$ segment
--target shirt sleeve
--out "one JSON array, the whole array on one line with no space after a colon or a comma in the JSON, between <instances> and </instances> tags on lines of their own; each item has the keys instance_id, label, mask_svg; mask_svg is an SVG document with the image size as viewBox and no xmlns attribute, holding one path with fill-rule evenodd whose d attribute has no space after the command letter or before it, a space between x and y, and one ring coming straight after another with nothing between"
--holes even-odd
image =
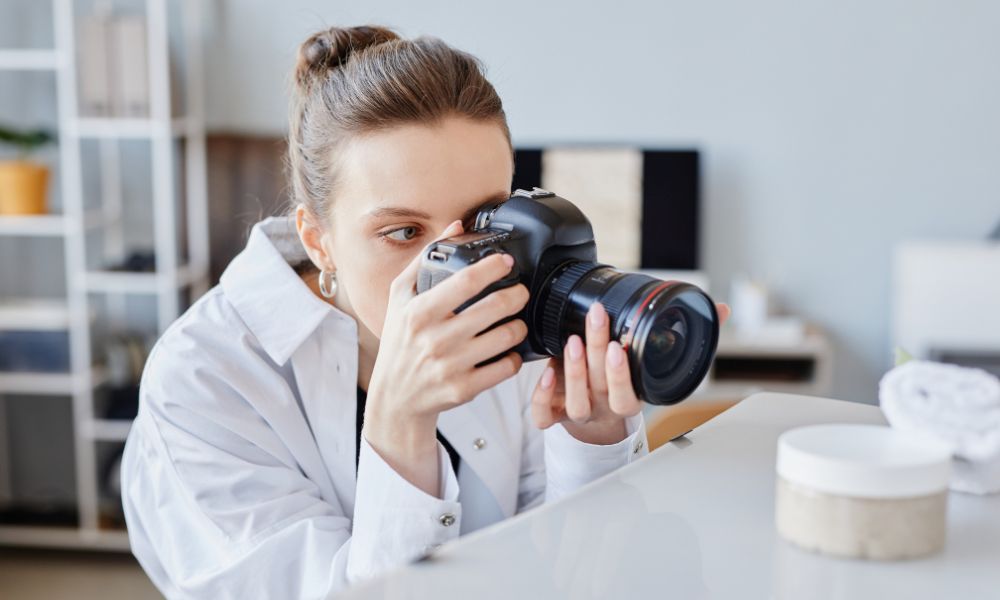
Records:
<instances>
[{"instance_id":1,"label":"shirt sleeve","mask_svg":"<svg viewBox=\"0 0 1000 600\"><path fill-rule=\"evenodd\" d=\"M460 530L461 505L458 501L459 485L449 457L443 445L438 441L438 457L441 486L439 497L431 496L411 483L395 471L362 435L354 516L354 537L347 569L357 578L373 576L390 568L407 562L432 550L447 541L457 538Z\"/></svg>"},{"instance_id":2,"label":"shirt sleeve","mask_svg":"<svg viewBox=\"0 0 1000 600\"><path fill-rule=\"evenodd\" d=\"M550 502L566 495L587 484L648 454L643 416L641 412L636 415L625 419L626 429L626 438L614 444L604 445L591 444L581 441L570 434L560 422L544 431L544 457L546 473L546 486L545 501Z\"/></svg>"},{"instance_id":3,"label":"shirt sleeve","mask_svg":"<svg viewBox=\"0 0 1000 600\"><path fill-rule=\"evenodd\" d=\"M444 446L437 442L442 477L441 498L428 495L391 469L367 443L362 443L354 515L345 514L338 501L324 496L316 483L306 475L277 432L249 406L250 399L294 406L296 401L280 378L266 377L267 365L232 373L204 362L192 370L155 351L147 362L140 393L140 411L128 438L122 466L122 499L133 553L161 592L169 598L322 598L422 555L429 547L459 535L458 482Z\"/></svg>"},{"instance_id":4,"label":"shirt sleeve","mask_svg":"<svg viewBox=\"0 0 1000 600\"><path fill-rule=\"evenodd\" d=\"M573 492L581 487L647 455L648 449L643 413L626 418L626 437L618 443L607 445L588 444L573 437L560 422L541 432L532 422L530 412L531 398L534 388L544 369L547 361L539 360L524 365L519 375L518 390L523 404L522 413L523 432L517 511L522 512L544 503L552 502Z\"/></svg>"}]
</instances>

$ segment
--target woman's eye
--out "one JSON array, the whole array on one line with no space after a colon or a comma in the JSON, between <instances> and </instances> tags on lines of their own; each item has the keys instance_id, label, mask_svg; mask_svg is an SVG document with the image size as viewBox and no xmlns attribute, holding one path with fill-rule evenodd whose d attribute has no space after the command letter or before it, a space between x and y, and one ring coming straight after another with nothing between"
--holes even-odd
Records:
<instances>
[{"instance_id":1,"label":"woman's eye","mask_svg":"<svg viewBox=\"0 0 1000 600\"><path fill-rule=\"evenodd\" d=\"M396 241L404 242L408 241L417 235L417 228L412 226L402 228L386 233L385 236Z\"/></svg>"}]
</instances>

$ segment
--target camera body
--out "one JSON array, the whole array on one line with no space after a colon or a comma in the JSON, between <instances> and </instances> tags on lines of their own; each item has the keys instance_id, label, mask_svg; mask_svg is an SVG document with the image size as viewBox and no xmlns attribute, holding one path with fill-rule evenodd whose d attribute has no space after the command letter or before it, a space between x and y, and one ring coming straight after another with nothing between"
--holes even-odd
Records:
<instances>
[{"instance_id":1,"label":"camera body","mask_svg":"<svg viewBox=\"0 0 1000 600\"><path fill-rule=\"evenodd\" d=\"M458 271L494 253L505 252L515 258L512 271L457 307L456 314L498 289L523 283L529 291L529 301L520 312L495 323L487 330L519 317L527 324L528 336L513 349L526 361L560 355L570 335L586 336L586 314L593 303L601 302L609 317L609 339L618 341L627 354L633 388L640 399L655 404L675 404L691 394L707 373L717 348L719 323L715 305L705 293L689 283L659 280L648 275L621 271L596 261L596 247L591 223L573 203L548 191L536 187L532 191L517 190L505 201L479 210L473 231L432 243L424 249L416 286L418 293L426 292ZM506 351L476 365L481 366L502 357Z\"/></svg>"},{"instance_id":2,"label":"camera body","mask_svg":"<svg viewBox=\"0 0 1000 600\"><path fill-rule=\"evenodd\" d=\"M515 261L512 270L504 278L493 283L458 308L456 313L496 290L522 283L531 291L542 289L546 278L558 267L568 261L595 262L596 248L591 223L575 205L551 192L536 187L530 191L518 189L505 202L482 209L477 216L473 231L436 242L425 248L417 283L417 293L426 291L459 270L495 253L503 252L512 255ZM537 312L540 318L540 294L532 293L527 304L521 312L499 322L493 326L521 317L529 326L528 337L511 350L518 352L525 361L560 355L562 346L547 349L540 331L530 326Z\"/></svg>"}]
</instances>

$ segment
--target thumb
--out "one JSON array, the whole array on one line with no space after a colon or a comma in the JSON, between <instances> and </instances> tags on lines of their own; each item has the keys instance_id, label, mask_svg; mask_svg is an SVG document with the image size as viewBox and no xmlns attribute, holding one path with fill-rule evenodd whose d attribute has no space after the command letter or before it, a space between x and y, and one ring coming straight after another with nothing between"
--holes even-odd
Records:
<instances>
[{"instance_id":1,"label":"thumb","mask_svg":"<svg viewBox=\"0 0 1000 600\"><path fill-rule=\"evenodd\" d=\"M461 220L454 221L437 236L434 241L422 248L398 276L393 281L391 291L392 295L405 295L408 299L416 294L415 288L417 276L424 255L430 245L442 239L461 234L464 231Z\"/></svg>"}]
</instances>

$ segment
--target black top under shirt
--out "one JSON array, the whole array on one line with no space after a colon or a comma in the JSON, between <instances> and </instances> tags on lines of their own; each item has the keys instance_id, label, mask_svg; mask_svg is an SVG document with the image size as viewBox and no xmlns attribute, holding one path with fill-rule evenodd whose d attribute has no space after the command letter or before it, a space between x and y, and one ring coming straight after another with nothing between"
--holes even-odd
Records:
<instances>
[{"instance_id":1,"label":"black top under shirt","mask_svg":"<svg viewBox=\"0 0 1000 600\"><path fill-rule=\"evenodd\" d=\"M360 453L360 448L363 420L366 403L366 392L358 386L357 389L357 402L356 425L357 436L356 441L356 474ZM442 435L438 429L436 433L437 438L445 448L450 458L454 470L457 476L460 462L460 458L458 454L448 441Z\"/></svg>"}]
</instances>

